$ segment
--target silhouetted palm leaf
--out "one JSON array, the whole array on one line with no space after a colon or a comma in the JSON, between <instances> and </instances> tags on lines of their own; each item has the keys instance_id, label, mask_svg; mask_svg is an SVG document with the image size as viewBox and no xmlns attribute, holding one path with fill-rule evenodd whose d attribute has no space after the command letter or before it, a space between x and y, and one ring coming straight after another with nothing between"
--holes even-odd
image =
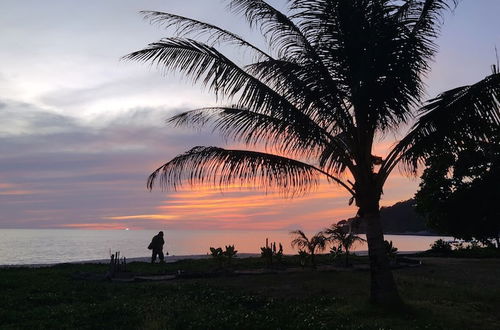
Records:
<instances>
[{"instance_id":1,"label":"silhouetted palm leaf","mask_svg":"<svg viewBox=\"0 0 500 330\"><path fill-rule=\"evenodd\" d=\"M474 85L460 87L443 93L436 98L431 100L420 110L421 114L412 129L395 147L389 156L382 170L390 172L389 166L394 167L401 158L407 170L412 171L423 161L434 153L445 148L457 153L470 145L469 141L483 141L487 142L494 138L500 124L500 74L496 73L487 77Z\"/></svg>"},{"instance_id":2,"label":"silhouetted palm leaf","mask_svg":"<svg viewBox=\"0 0 500 330\"><path fill-rule=\"evenodd\" d=\"M335 154L337 158L331 162L336 166L344 166L349 163L350 158L348 154L349 150L341 136L332 136L314 125L310 125L311 121L298 122L298 117L292 122L289 117L272 117L268 115L257 113L250 110L233 107L207 107L182 113L171 118L169 122L181 126L194 126L198 127L211 125L213 129L221 132L223 136L238 142L242 142L249 146L264 145L265 147L283 154L300 158L305 158L317 157L321 154ZM341 170L334 171L330 168L333 173L340 173Z\"/></svg>"},{"instance_id":3,"label":"silhouetted palm leaf","mask_svg":"<svg viewBox=\"0 0 500 330\"><path fill-rule=\"evenodd\" d=\"M241 13L246 17L251 26L257 26L266 38L271 48L277 50L279 58L294 59L298 59L303 56L304 52L312 51L307 39L304 37L302 32L291 19L264 1L260 0L229 0L229 8L236 13Z\"/></svg>"},{"instance_id":4,"label":"silhouetted palm leaf","mask_svg":"<svg viewBox=\"0 0 500 330\"><path fill-rule=\"evenodd\" d=\"M305 234L302 230L296 230L289 233L292 235L296 235L296 237L291 241L291 245L294 249L294 247L298 247L299 249L303 249L308 248L309 244L309 240Z\"/></svg>"},{"instance_id":5,"label":"silhouetted palm leaf","mask_svg":"<svg viewBox=\"0 0 500 330\"><path fill-rule=\"evenodd\" d=\"M145 19L149 20L152 24L157 24L166 28L175 27L175 34L179 37L187 37L191 35L196 38L205 36L208 38L207 42L212 45L229 42L241 46L249 48L254 51L258 55L265 58L271 57L269 55L254 45L248 42L241 37L229 31L208 23L182 16L169 13L154 11L141 11Z\"/></svg>"},{"instance_id":6,"label":"silhouetted palm leaf","mask_svg":"<svg viewBox=\"0 0 500 330\"><path fill-rule=\"evenodd\" d=\"M302 230L296 230L289 233L296 236L291 243L292 248L298 247L300 251L301 250L306 250L311 254L325 250L327 241L324 235L321 231L317 233L309 239Z\"/></svg>"},{"instance_id":7,"label":"silhouetted palm leaf","mask_svg":"<svg viewBox=\"0 0 500 330\"><path fill-rule=\"evenodd\" d=\"M159 176L162 187L176 189L185 181L192 185L203 184L219 187L226 187L237 184L243 186L249 185L264 189L276 189L286 195L292 196L305 193L317 185L321 176L331 180L339 180L332 176L310 165L288 158L254 151L236 150L228 150L220 148L199 146L192 149L183 154L176 157L153 172L148 179L148 188L152 189L155 181Z\"/></svg>"}]
</instances>

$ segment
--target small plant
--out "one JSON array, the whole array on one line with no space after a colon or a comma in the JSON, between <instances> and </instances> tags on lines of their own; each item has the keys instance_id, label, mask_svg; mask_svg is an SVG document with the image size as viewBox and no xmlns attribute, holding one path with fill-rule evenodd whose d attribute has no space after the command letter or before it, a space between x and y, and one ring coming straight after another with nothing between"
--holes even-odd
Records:
<instances>
[{"instance_id":1,"label":"small plant","mask_svg":"<svg viewBox=\"0 0 500 330\"><path fill-rule=\"evenodd\" d=\"M450 243L441 239L437 239L431 246L431 251L435 252L444 253L449 253L452 251L452 247Z\"/></svg>"},{"instance_id":2,"label":"small plant","mask_svg":"<svg viewBox=\"0 0 500 330\"><path fill-rule=\"evenodd\" d=\"M273 254L275 257L278 263L280 263L282 262L283 254L283 247L281 243L279 243L279 248L280 249L276 250L276 243L273 243Z\"/></svg>"},{"instance_id":3,"label":"small plant","mask_svg":"<svg viewBox=\"0 0 500 330\"><path fill-rule=\"evenodd\" d=\"M300 255L300 251L304 251L303 249L307 250L306 254L310 255L311 262L313 268L316 268L315 255L316 252L324 251L326 247L327 240L322 231L319 232L309 239L302 230L296 230L289 233L296 236L291 243L292 248L296 246L299 248L299 257Z\"/></svg>"},{"instance_id":4,"label":"small plant","mask_svg":"<svg viewBox=\"0 0 500 330\"><path fill-rule=\"evenodd\" d=\"M261 258L263 258L266 262L266 264L268 267L272 265L273 253L272 249L269 245L268 242L268 238L266 238L266 245L263 247L261 247Z\"/></svg>"},{"instance_id":5,"label":"small plant","mask_svg":"<svg viewBox=\"0 0 500 330\"><path fill-rule=\"evenodd\" d=\"M279 249L276 248L276 242L269 244L267 237L266 239L266 245L265 247L261 247L261 256L266 262L267 266L271 266L273 263L273 259L275 259L278 263L282 263L283 251L283 247L281 243L279 243Z\"/></svg>"},{"instance_id":6,"label":"small plant","mask_svg":"<svg viewBox=\"0 0 500 330\"><path fill-rule=\"evenodd\" d=\"M270 247L261 247L261 256L264 260L265 259L267 265L271 265L272 263L272 259L273 255L272 248Z\"/></svg>"},{"instance_id":7,"label":"small plant","mask_svg":"<svg viewBox=\"0 0 500 330\"><path fill-rule=\"evenodd\" d=\"M227 265L231 265L232 261L232 260L236 255L238 251L236 250L234 245L227 245L224 250L220 247L216 248L210 247L211 256L214 258L221 268Z\"/></svg>"},{"instance_id":8,"label":"small plant","mask_svg":"<svg viewBox=\"0 0 500 330\"><path fill-rule=\"evenodd\" d=\"M222 248L216 248L210 247L211 256L212 256L215 261L220 265L218 266L222 266L224 256Z\"/></svg>"},{"instance_id":9,"label":"small plant","mask_svg":"<svg viewBox=\"0 0 500 330\"><path fill-rule=\"evenodd\" d=\"M236 255L238 251L236 250L234 245L227 245L229 246L225 246L225 251L223 252L223 256L224 256L226 261L228 265L230 265L232 260Z\"/></svg>"},{"instance_id":10,"label":"small plant","mask_svg":"<svg viewBox=\"0 0 500 330\"><path fill-rule=\"evenodd\" d=\"M299 260L301 267L305 267L306 264L310 254L303 250L298 250Z\"/></svg>"},{"instance_id":11,"label":"small plant","mask_svg":"<svg viewBox=\"0 0 500 330\"><path fill-rule=\"evenodd\" d=\"M349 265L349 251L356 243L361 242L366 242L366 240L360 237L351 231L351 226L342 222L338 222L340 223L333 224L328 228L326 228L324 232L327 236L326 239L331 242L335 242L339 244L337 249L344 249L345 253L345 266L348 267Z\"/></svg>"},{"instance_id":12,"label":"small plant","mask_svg":"<svg viewBox=\"0 0 500 330\"><path fill-rule=\"evenodd\" d=\"M330 256L332 260L333 263L338 257L342 255L342 245L340 244L337 246L332 246L330 250Z\"/></svg>"},{"instance_id":13,"label":"small plant","mask_svg":"<svg viewBox=\"0 0 500 330\"><path fill-rule=\"evenodd\" d=\"M398 252L398 248L394 247L393 244L392 240L390 241L384 240L384 243L385 251L387 255L390 259L395 259Z\"/></svg>"}]
</instances>

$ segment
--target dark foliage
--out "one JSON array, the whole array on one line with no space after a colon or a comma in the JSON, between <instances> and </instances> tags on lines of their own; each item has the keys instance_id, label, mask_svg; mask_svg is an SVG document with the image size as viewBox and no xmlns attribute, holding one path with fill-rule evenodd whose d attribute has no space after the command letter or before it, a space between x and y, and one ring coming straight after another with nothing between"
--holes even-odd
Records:
<instances>
[{"instance_id":1,"label":"dark foliage","mask_svg":"<svg viewBox=\"0 0 500 330\"><path fill-rule=\"evenodd\" d=\"M426 216L430 227L441 233L467 240L476 239L482 241L495 239L500 248L499 234L500 230L500 209L497 204L500 199L500 134L496 133L498 138L490 143L470 143L467 149L457 154L442 152L433 155L427 162L427 167L423 174L419 190L416 195L417 210ZM497 132L500 132L500 126L496 126Z\"/></svg>"},{"instance_id":2,"label":"dark foliage","mask_svg":"<svg viewBox=\"0 0 500 330\"><path fill-rule=\"evenodd\" d=\"M444 253L451 253L452 249L452 247L450 243L445 241L441 239L439 239L433 243L431 247L431 251L435 252Z\"/></svg>"}]
</instances>

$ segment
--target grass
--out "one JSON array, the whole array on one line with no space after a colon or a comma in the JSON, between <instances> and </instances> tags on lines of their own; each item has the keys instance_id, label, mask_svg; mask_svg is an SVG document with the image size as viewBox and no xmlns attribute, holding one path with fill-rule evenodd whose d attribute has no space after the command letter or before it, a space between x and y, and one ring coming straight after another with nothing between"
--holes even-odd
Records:
<instances>
[{"instance_id":1,"label":"grass","mask_svg":"<svg viewBox=\"0 0 500 330\"><path fill-rule=\"evenodd\" d=\"M34 269L26 268L0 269L0 329L32 328L133 329L302 329L306 328L329 329L500 329L500 259L463 259L425 258L423 266L396 270L395 276L406 305L396 311L368 305L369 271L336 271L324 272L307 270L296 273L175 280L166 282L145 282L123 283L77 280L71 276L78 272L104 273L108 267L104 265L59 265L54 267ZM181 269L187 271L204 271L216 268L212 260L185 260L174 264L154 265L143 263L131 263L128 268L137 273L168 273ZM262 267L263 261L258 258L235 260L234 268L247 269ZM288 264L294 264L294 259L287 259ZM357 258L354 262L363 262L363 258Z\"/></svg>"}]
</instances>

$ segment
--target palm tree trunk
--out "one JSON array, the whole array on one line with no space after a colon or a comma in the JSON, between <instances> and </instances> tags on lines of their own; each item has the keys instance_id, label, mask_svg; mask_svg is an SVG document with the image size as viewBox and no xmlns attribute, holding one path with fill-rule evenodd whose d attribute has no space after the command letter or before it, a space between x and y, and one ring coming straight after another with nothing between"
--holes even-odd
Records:
<instances>
[{"instance_id":1,"label":"palm tree trunk","mask_svg":"<svg viewBox=\"0 0 500 330\"><path fill-rule=\"evenodd\" d=\"M348 258L349 254L349 250L347 248L346 250L346 254L345 263L345 267L348 267L349 263Z\"/></svg>"},{"instance_id":2,"label":"palm tree trunk","mask_svg":"<svg viewBox=\"0 0 500 330\"><path fill-rule=\"evenodd\" d=\"M383 304L399 304L401 301L389 264L389 260L384 248L384 238L381 224L379 210L375 212L368 212L364 214L364 220L367 226L367 236L371 276L371 291L370 300L372 303Z\"/></svg>"}]
</instances>

